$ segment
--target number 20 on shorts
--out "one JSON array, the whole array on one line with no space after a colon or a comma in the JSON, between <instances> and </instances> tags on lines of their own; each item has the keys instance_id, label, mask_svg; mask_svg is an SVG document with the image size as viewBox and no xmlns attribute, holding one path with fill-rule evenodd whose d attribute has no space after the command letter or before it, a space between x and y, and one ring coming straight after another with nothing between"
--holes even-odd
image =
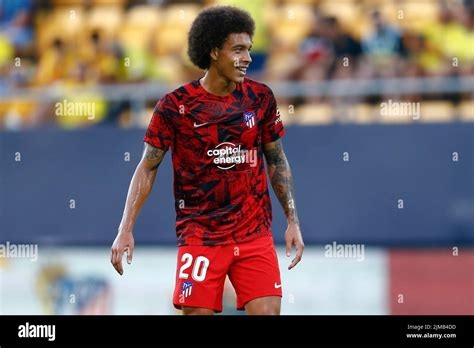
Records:
<instances>
[{"instance_id":1,"label":"number 20 on shorts","mask_svg":"<svg viewBox=\"0 0 474 348\"><path fill-rule=\"evenodd\" d=\"M192 270L191 274L193 279L200 282L204 280L206 276L207 270L209 266L209 259L203 256L198 256L195 260ZM193 256L188 253L184 253L181 258L181 262L184 262L180 269L179 274L179 279L189 279L189 274L185 272L191 265L193 262Z\"/></svg>"}]
</instances>

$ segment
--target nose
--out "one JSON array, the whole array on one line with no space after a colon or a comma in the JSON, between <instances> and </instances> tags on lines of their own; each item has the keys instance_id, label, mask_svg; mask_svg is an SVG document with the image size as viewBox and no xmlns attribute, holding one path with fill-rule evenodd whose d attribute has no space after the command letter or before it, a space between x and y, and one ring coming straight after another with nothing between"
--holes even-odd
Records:
<instances>
[{"instance_id":1,"label":"nose","mask_svg":"<svg viewBox=\"0 0 474 348\"><path fill-rule=\"evenodd\" d=\"M245 53L243 57L242 61L248 64L250 64L252 61L251 56L249 51L245 51Z\"/></svg>"}]
</instances>

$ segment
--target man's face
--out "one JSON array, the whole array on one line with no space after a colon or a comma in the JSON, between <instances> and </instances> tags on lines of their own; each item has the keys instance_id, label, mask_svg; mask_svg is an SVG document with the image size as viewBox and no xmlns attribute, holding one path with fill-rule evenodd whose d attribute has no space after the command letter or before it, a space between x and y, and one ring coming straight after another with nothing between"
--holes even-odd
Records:
<instances>
[{"instance_id":1,"label":"man's face","mask_svg":"<svg viewBox=\"0 0 474 348\"><path fill-rule=\"evenodd\" d=\"M252 42L250 36L246 33L234 33L229 35L221 48L215 51L213 57L217 58L213 62L219 74L228 80L237 83L242 83L246 74L246 71L252 61L250 54L250 50L252 46Z\"/></svg>"}]
</instances>

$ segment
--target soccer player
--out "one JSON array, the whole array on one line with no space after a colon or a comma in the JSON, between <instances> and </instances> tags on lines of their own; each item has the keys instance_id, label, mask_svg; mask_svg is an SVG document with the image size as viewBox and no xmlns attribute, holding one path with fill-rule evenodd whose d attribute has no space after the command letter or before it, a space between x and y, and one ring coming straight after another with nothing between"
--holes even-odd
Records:
<instances>
[{"instance_id":1,"label":"soccer player","mask_svg":"<svg viewBox=\"0 0 474 348\"><path fill-rule=\"evenodd\" d=\"M291 171L280 139L285 133L273 93L268 86L245 78L246 71L252 61L250 54L255 25L249 14L235 7L220 6L206 9L199 14L193 23L188 36L188 54L193 63L206 71L204 76L165 95L158 101L144 139L145 147L142 158L132 178L122 219L112 248L111 261L118 273L123 274L122 255L127 251L127 262L131 264L134 248L133 227L140 210L151 190L160 164L166 152L170 147L174 172L174 186L178 248L176 279L173 304L185 314L207 315L221 312L224 283L227 275L235 289L237 297L237 309L246 310L247 314L280 314L282 288L277 257L271 230L272 211L263 159L265 155L271 184L289 222L285 234L287 258L295 245L297 254L287 269L291 269L301 260L304 245L297 214Z\"/></svg>"}]
</instances>

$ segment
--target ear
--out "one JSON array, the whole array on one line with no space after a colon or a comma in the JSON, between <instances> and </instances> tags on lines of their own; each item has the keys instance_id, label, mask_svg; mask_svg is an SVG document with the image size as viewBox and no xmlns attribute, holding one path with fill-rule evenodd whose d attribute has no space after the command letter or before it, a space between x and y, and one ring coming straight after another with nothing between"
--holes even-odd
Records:
<instances>
[{"instance_id":1,"label":"ear","mask_svg":"<svg viewBox=\"0 0 474 348\"><path fill-rule=\"evenodd\" d=\"M219 53L218 48L214 47L216 48L212 48L210 54L212 60L217 60Z\"/></svg>"}]
</instances>

